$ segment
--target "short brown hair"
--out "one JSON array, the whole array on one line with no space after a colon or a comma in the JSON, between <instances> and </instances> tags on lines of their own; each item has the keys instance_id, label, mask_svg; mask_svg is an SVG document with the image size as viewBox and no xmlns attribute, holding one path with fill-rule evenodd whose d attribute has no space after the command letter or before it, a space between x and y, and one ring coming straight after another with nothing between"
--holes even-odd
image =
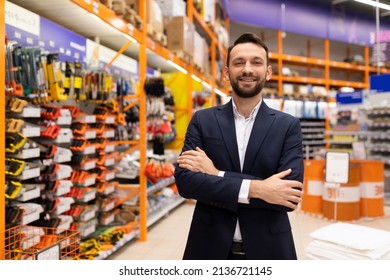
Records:
<instances>
[{"instance_id":1,"label":"short brown hair","mask_svg":"<svg viewBox=\"0 0 390 280\"><path fill-rule=\"evenodd\" d=\"M269 64L269 51L267 46L264 42L264 41L260 39L257 35L254 34L249 32L245 32L247 33L244 33L235 40L233 44L228 49L227 53L227 57L226 66L228 66L230 61L230 54L232 50L236 45L246 43L253 43L263 48L266 52L266 61L268 66Z\"/></svg>"}]
</instances>

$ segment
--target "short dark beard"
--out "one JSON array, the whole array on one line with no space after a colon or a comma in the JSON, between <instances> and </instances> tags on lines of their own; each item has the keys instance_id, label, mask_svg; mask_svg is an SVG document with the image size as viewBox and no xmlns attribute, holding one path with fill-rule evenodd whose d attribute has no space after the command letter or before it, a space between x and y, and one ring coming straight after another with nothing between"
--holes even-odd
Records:
<instances>
[{"instance_id":1,"label":"short dark beard","mask_svg":"<svg viewBox=\"0 0 390 280\"><path fill-rule=\"evenodd\" d=\"M261 93L262 90L265 84L265 79L264 81L257 84L253 89L248 91L242 90L239 87L237 82L232 79L230 79L231 85L236 95L242 98L251 98Z\"/></svg>"}]
</instances>

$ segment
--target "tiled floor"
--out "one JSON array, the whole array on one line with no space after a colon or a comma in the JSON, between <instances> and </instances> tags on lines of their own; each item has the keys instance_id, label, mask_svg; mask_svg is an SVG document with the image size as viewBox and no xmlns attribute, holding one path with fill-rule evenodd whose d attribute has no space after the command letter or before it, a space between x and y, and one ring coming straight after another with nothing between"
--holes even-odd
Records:
<instances>
[{"instance_id":1,"label":"tiled floor","mask_svg":"<svg viewBox=\"0 0 390 280\"><path fill-rule=\"evenodd\" d=\"M181 259L185 244L192 215L194 204L189 202L183 204L173 211L167 216L160 221L149 228L147 242L132 241L108 258L114 260L170 260ZM313 231L333 222L317 216L304 213L298 210L290 213L290 219L293 229L297 252L299 260L306 259L305 254L305 250L311 239L309 235ZM390 207L385 206L385 216L380 218L361 219L353 223L357 224L390 231Z\"/></svg>"}]
</instances>

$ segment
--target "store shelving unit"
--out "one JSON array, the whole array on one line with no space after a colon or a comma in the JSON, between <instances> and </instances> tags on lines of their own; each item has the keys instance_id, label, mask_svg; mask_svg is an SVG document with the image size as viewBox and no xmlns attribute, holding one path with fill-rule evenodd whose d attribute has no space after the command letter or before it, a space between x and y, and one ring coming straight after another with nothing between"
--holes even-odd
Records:
<instances>
[{"instance_id":1,"label":"store shelving unit","mask_svg":"<svg viewBox=\"0 0 390 280\"><path fill-rule=\"evenodd\" d=\"M376 74L378 69L370 64L370 47L366 46L350 44L323 39L288 33L281 30L275 30L255 28L250 31L260 34L270 48L270 59L274 72L271 85L276 91L279 96L292 96L298 100L325 100L329 102L335 102L335 93L345 86L357 90L369 89L369 79L371 74ZM301 120L303 135L310 134L305 132L313 130L308 126L321 124L317 131L320 138L303 141L309 146L331 147L340 150L351 151L353 142L359 141L358 132L348 132L348 135L337 132L333 132L328 119L316 120L317 124L307 120ZM325 95L319 92L307 93L299 92L299 86L309 86L313 89L318 86L324 89ZM286 83L294 87L294 91L286 93L285 88ZM285 75L284 67L289 68L295 75ZM380 67L379 72L384 74L390 72L388 68ZM357 55L362 59L358 61L345 62ZM311 155L311 148L306 154Z\"/></svg>"},{"instance_id":2,"label":"store shelving unit","mask_svg":"<svg viewBox=\"0 0 390 280\"><path fill-rule=\"evenodd\" d=\"M201 73L190 64L186 62L156 41L147 36L147 1L139 0L139 15L143 22L143 29L138 29L129 23L116 16L114 12L98 1L76 0L67 0L47 1L41 0L35 1L13 0L12 3L25 8L81 35L87 38L94 38L98 43L118 51L117 55L113 58L109 65L121 54L125 54L139 61L139 81L137 97L132 100L131 106L138 105L140 110L140 141L130 141L115 144L125 144L131 147L128 151L140 150L140 170L139 185L121 185L117 187L130 191L129 195L121 201L118 204L139 194L139 204L140 210L138 235L141 241L147 241L147 228L159 218L163 217L172 209L184 201L183 199L175 201L170 205L165 206L161 212L148 217L147 204L148 193L152 192L147 187L147 179L143 172L143 168L146 164L146 157L148 146L146 138L146 99L143 89L148 67L158 69L162 72L177 72L167 61L170 61L186 70L188 82L187 95L192 97L192 90L191 86L193 74L211 86L212 100L215 105L215 88L226 92L228 91L217 84L215 61L217 49L221 54L226 56L226 51L219 43L216 36L194 7L192 0L187 0L187 15L190 21L195 21L209 37L211 57L211 72L207 74ZM5 208L0 206L0 233L4 233L5 225ZM187 116L188 122L192 113L192 103L180 113L182 117ZM4 193L4 176L1 176L2 183L0 189L0 193ZM2 50L0 65L4 65L4 50ZM0 195L0 204L5 205L4 195ZM3 138L0 148L4 153L5 145ZM0 81L4 92L4 74ZM5 1L1 1L1 7L3 11ZM4 37L5 33L3 28L0 34ZM2 110L2 118L5 119L4 110ZM3 135L6 133L3 128ZM135 238L132 234L130 238ZM0 163L4 166L4 162Z\"/></svg>"},{"instance_id":3,"label":"store shelving unit","mask_svg":"<svg viewBox=\"0 0 390 280\"><path fill-rule=\"evenodd\" d=\"M235 38L244 30L258 34L265 42L269 48L270 54L270 60L273 70L273 75L270 85L275 88L279 96L283 96L286 94L283 87L286 84L293 84L294 86L307 85L324 87L328 93L334 91L336 91L342 87L351 87L357 90L369 88L369 75L377 72L377 68L370 64L370 56L371 48L367 46L338 42L327 39L312 37L283 31L260 27L250 26L238 23L230 23L230 37ZM283 71L284 66L296 71L293 71L299 75L286 75ZM300 96L298 91L293 93L302 98L314 98L318 95L311 95L307 94ZM357 55L360 57L360 61L352 62L345 62ZM381 67L379 73L390 73L389 69ZM326 98L330 101L334 101L334 97L328 94L328 96L320 96Z\"/></svg>"},{"instance_id":4,"label":"store shelving unit","mask_svg":"<svg viewBox=\"0 0 390 280\"><path fill-rule=\"evenodd\" d=\"M390 107L377 107L373 107L367 108L364 107L359 110L362 116L362 121L361 125L367 130L358 134L358 139L365 142L365 145L368 158L384 162L385 170L384 169L385 181L385 192L390 193L390 125L389 121L390 117Z\"/></svg>"},{"instance_id":5,"label":"store shelving unit","mask_svg":"<svg viewBox=\"0 0 390 280\"><path fill-rule=\"evenodd\" d=\"M5 240L5 194L5 174L3 173L0 177L0 240ZM5 93L5 71L1 71L0 78L0 91ZM1 16L0 23L0 34L1 38L5 38L5 18ZM0 67L5 67L5 49L1 47L0 54ZM5 151L5 137L1 137L0 142L0 150L4 159ZM5 0L0 0L0 13L4 14L5 6ZM5 110L0 110L0 119L4 121L5 119ZM4 160L0 160L0 170L5 170L5 164ZM5 108L5 98L1 98L0 103L1 108ZM5 135L5 127L0 125L0 135ZM0 248L0 259L4 259L4 252L3 248Z\"/></svg>"},{"instance_id":6,"label":"store shelving unit","mask_svg":"<svg viewBox=\"0 0 390 280\"><path fill-rule=\"evenodd\" d=\"M301 119L301 127L303 138L303 154L306 159L310 159L314 157L315 153L319 152L320 150L325 148L325 143L324 139L325 137L325 133L326 119Z\"/></svg>"}]
</instances>

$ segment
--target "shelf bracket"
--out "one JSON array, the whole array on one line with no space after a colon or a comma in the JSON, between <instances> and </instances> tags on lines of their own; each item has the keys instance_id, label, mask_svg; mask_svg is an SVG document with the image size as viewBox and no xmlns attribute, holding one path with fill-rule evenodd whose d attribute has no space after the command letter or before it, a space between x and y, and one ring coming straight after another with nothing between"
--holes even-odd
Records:
<instances>
[{"instance_id":1,"label":"shelf bracket","mask_svg":"<svg viewBox=\"0 0 390 280\"><path fill-rule=\"evenodd\" d=\"M110 62L105 65L104 70L105 70L112 65L113 62L122 54L123 54L123 52L134 42L130 40L128 40L121 48L112 59Z\"/></svg>"}]
</instances>

